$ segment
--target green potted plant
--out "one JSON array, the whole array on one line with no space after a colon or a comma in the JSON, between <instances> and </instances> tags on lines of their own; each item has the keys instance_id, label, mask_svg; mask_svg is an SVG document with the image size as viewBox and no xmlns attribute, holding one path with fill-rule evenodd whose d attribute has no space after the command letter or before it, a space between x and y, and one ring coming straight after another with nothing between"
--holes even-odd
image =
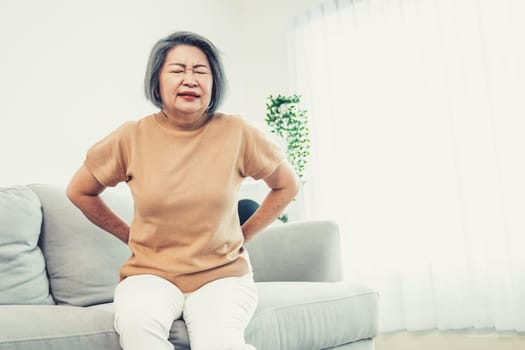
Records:
<instances>
[{"instance_id":1,"label":"green potted plant","mask_svg":"<svg viewBox=\"0 0 525 350\"><path fill-rule=\"evenodd\" d=\"M287 146L286 153L288 160L295 170L303 185L305 182L305 171L310 153L310 143L307 111L300 107L300 95L293 94L289 96L278 95L276 96L271 95L267 98L266 109L266 116L265 120L271 132L277 135L285 141ZM288 222L288 215L284 214L279 217L280 222Z\"/></svg>"}]
</instances>

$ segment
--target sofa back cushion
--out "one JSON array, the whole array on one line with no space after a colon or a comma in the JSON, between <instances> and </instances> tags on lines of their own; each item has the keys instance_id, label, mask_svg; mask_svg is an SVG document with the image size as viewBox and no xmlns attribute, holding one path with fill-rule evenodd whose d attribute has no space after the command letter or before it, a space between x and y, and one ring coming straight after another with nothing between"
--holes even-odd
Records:
<instances>
[{"instance_id":1,"label":"sofa back cushion","mask_svg":"<svg viewBox=\"0 0 525 350\"><path fill-rule=\"evenodd\" d=\"M49 293L49 286L46 274L44 258L38 244L42 220L41 206L38 197L26 186L0 188L0 304L55 304Z\"/></svg>"},{"instance_id":2,"label":"sofa back cushion","mask_svg":"<svg viewBox=\"0 0 525 350\"><path fill-rule=\"evenodd\" d=\"M119 281L119 271L121 266L130 255L129 247L110 234L97 227L85 218L81 211L74 206L66 196L64 187L48 185L30 185L29 187L38 195L43 209L43 227L40 245L45 256L52 295L57 303L81 306L112 302L114 289ZM102 195L107 204L120 216L129 222L132 216L132 200L128 192L118 191L111 188L106 190Z\"/></svg>"}]
</instances>

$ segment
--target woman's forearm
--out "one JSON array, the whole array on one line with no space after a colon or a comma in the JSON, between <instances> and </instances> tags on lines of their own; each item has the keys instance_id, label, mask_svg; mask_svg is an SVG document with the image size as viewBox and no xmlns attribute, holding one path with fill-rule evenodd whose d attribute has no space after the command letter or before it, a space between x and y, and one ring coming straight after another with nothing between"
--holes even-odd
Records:
<instances>
[{"instance_id":1,"label":"woman's forearm","mask_svg":"<svg viewBox=\"0 0 525 350\"><path fill-rule=\"evenodd\" d=\"M253 236L273 222L283 211L293 199L299 190L299 181L295 172L288 162L284 161L278 167L273 174L264 180L269 186L271 190L263 201L260 206L255 212L242 226L242 231L246 241L250 240Z\"/></svg>"},{"instance_id":2,"label":"woman's forearm","mask_svg":"<svg viewBox=\"0 0 525 350\"><path fill-rule=\"evenodd\" d=\"M291 189L273 189L268 194L260 206L248 220L243 224L242 229L245 239L245 241L249 241L253 236L266 227L279 217L279 216L295 196L296 192Z\"/></svg>"},{"instance_id":3,"label":"woman's forearm","mask_svg":"<svg viewBox=\"0 0 525 350\"><path fill-rule=\"evenodd\" d=\"M110 209L99 196L105 188L88 170L83 164L74 175L69 184L66 193L68 197L76 207L78 207L89 220L96 225L106 231L112 234L127 244L129 239L129 225L125 222Z\"/></svg>"},{"instance_id":4,"label":"woman's forearm","mask_svg":"<svg viewBox=\"0 0 525 350\"><path fill-rule=\"evenodd\" d=\"M92 223L115 236L125 243L127 244L129 239L129 225L113 212L98 195L94 195L78 194L79 195L70 196L71 201L75 204Z\"/></svg>"}]
</instances>

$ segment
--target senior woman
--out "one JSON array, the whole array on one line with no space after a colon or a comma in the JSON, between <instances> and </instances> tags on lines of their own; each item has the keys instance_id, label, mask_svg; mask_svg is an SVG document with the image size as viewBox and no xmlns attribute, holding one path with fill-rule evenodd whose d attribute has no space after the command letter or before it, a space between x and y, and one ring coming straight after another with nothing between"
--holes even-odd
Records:
<instances>
[{"instance_id":1,"label":"senior woman","mask_svg":"<svg viewBox=\"0 0 525 350\"><path fill-rule=\"evenodd\" d=\"M191 32L176 32L157 42L150 55L145 80L146 97L160 110L156 113L124 124L89 149L83 164L73 177L67 189L67 196L92 222L128 244L132 254L120 269L121 280L115 291L115 328L120 336L120 342L124 350L143 349L167 350L174 349L168 339L173 320L183 317L186 323L192 350L255 349L244 341L244 331L257 305L257 295L248 254L243 245L276 218L298 192L297 176L277 146L262 133L239 117L216 112L224 93L224 73L217 49L209 40ZM267 196L253 215L241 227L237 211L237 196L240 185L245 176L263 180L270 188ZM118 217L103 201L99 195L107 186L113 186L120 182L127 182L134 200L134 216L130 226Z\"/></svg>"}]
</instances>

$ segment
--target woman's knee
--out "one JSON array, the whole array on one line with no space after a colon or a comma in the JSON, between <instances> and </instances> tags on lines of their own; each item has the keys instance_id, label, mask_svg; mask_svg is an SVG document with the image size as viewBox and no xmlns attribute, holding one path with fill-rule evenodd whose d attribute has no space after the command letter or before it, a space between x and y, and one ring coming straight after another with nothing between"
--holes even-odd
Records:
<instances>
[{"instance_id":1,"label":"woman's knee","mask_svg":"<svg viewBox=\"0 0 525 350\"><path fill-rule=\"evenodd\" d=\"M184 296L177 288L156 276L143 275L139 276L130 277L119 284L115 292L114 304L115 308L114 325L118 333L127 332L140 332L145 331L165 335L169 334L169 331L174 320L180 317L184 303Z\"/></svg>"},{"instance_id":2,"label":"woman's knee","mask_svg":"<svg viewBox=\"0 0 525 350\"><path fill-rule=\"evenodd\" d=\"M169 335L169 332L174 319L171 315L167 315L165 311L158 313L153 312L154 310L143 307L135 307L131 306L115 313L114 322L115 329L119 334L126 333L134 333L147 332L165 336Z\"/></svg>"}]
</instances>

